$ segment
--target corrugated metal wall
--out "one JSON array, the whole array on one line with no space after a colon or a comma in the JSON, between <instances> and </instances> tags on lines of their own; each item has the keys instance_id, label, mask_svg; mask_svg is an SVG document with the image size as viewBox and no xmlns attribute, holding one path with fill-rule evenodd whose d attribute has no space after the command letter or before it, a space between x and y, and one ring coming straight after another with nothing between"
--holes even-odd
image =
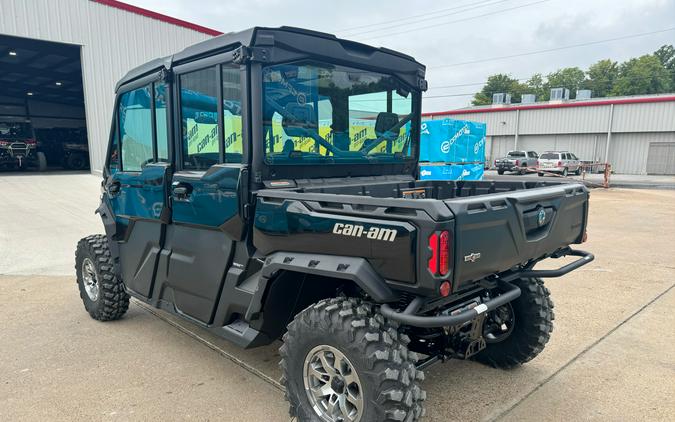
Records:
<instances>
[{"instance_id":1,"label":"corrugated metal wall","mask_svg":"<svg viewBox=\"0 0 675 422\"><path fill-rule=\"evenodd\" d=\"M570 150L583 160L596 161L604 161L611 106L607 105L524 110L512 110L462 113L447 115L440 114L426 117L424 119L433 119L452 118L486 123L488 140L486 153L491 162L514 148L515 134L518 133L518 149L533 150L540 153L547 150ZM675 101L649 103L615 104L612 119L612 140L610 146L609 161L617 173L634 174L646 174L649 142L672 142L675 138Z\"/></svg>"},{"instance_id":2,"label":"corrugated metal wall","mask_svg":"<svg viewBox=\"0 0 675 422\"><path fill-rule=\"evenodd\" d=\"M82 45L81 55L86 113L92 171L100 172L103 164L113 105L115 84L128 70L154 58L171 54L211 36L199 32L100 4L84 0L0 0L0 34Z\"/></svg>"}]
</instances>

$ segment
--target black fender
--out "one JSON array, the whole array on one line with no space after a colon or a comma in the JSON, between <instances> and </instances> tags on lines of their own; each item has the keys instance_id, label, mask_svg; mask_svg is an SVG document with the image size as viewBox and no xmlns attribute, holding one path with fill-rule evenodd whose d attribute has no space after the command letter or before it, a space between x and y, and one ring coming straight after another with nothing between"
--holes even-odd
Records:
<instances>
[{"instance_id":1,"label":"black fender","mask_svg":"<svg viewBox=\"0 0 675 422\"><path fill-rule=\"evenodd\" d=\"M377 303L383 303L396 301L397 297L385 281L372 267L365 258L357 257L348 257L285 252L278 252L270 255L266 258L262 270L262 276L269 280L278 272L283 270L347 280L352 281Z\"/></svg>"},{"instance_id":2,"label":"black fender","mask_svg":"<svg viewBox=\"0 0 675 422\"><path fill-rule=\"evenodd\" d=\"M117 224L110 206L103 195L100 206L95 210L95 214L99 214L102 220L109 248L115 267L115 272L118 276L120 275L119 260L119 246L117 241L115 241L117 230Z\"/></svg>"}]
</instances>

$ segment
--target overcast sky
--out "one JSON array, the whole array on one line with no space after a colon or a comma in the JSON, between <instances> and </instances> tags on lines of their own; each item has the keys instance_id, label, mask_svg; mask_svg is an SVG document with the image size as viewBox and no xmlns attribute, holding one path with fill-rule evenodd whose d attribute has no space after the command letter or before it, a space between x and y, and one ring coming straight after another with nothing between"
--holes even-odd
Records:
<instances>
[{"instance_id":1,"label":"overcast sky","mask_svg":"<svg viewBox=\"0 0 675 422\"><path fill-rule=\"evenodd\" d=\"M675 44L675 30L661 33L539 54L459 65L460 63L568 46L655 31L675 27L675 0L456 0L452 1L344 0L337 2L297 0L126 0L132 4L225 32L241 30L253 26L295 26L318 30L378 46L383 46L409 54L427 66L427 78L430 88L424 101L424 111L437 111L465 107L472 97L459 94L474 93L481 85L444 87L448 85L481 83L493 73L506 73L518 78L526 78L535 73L548 73L561 67L574 66L584 68L600 59L608 58L618 61L652 52L664 44Z\"/></svg>"}]
</instances>

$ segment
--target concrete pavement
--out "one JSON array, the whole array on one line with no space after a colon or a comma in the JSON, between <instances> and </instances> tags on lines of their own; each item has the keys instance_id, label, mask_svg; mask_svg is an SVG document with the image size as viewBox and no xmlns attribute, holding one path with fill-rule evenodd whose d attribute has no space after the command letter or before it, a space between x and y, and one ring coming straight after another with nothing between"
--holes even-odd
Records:
<instances>
[{"instance_id":1,"label":"concrete pavement","mask_svg":"<svg viewBox=\"0 0 675 422\"><path fill-rule=\"evenodd\" d=\"M428 369L424 387L428 392L427 419L431 421L478 420L674 420L675 366L674 318L672 313L675 273L675 191L593 190L590 213L589 242L582 247L596 253L596 261L564 278L546 281L556 305L555 329L548 347L537 359L514 371L499 371L471 362L454 361ZM244 351L160 310L147 311L135 302L123 320L106 324L91 320L82 307L73 276L19 276L16 268L1 260L0 274L13 267L12 275L0 276L0 357L0 420L175 420L288 421L286 404L274 381L279 378L277 345ZM0 237L0 246L21 259L45 243L69 250L65 263L52 256L53 269L34 260L36 272L71 271L74 244L63 232L36 231L31 244L16 251L13 237ZM0 236L12 230L13 213L31 209L34 218L57 218L41 214L67 212L67 204L51 207L47 203L51 193L35 190L36 204L1 209ZM98 178L91 177L89 189L97 196L88 210L80 209L79 217L66 217L74 230L101 232L100 223L89 219L98 195ZM16 195L0 177L0 199ZM41 182L45 190L68 182L48 180ZM27 180L13 186L23 189ZM541 266L560 265L554 261Z\"/></svg>"}]
</instances>

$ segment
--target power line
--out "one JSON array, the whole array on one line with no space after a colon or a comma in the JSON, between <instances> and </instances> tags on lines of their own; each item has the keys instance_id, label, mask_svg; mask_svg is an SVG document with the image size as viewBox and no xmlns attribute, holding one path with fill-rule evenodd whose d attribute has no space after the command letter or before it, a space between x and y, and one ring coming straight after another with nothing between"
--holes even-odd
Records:
<instances>
[{"instance_id":1,"label":"power line","mask_svg":"<svg viewBox=\"0 0 675 422\"><path fill-rule=\"evenodd\" d=\"M422 22L426 22L443 18L451 15L455 15L477 9L491 6L513 0L500 0L496 1L492 0L487 0L489 1L478 2L483 4L475 3L472 5L479 4L473 7L468 7L469 5L462 6L447 10L455 10L453 13L447 13L428 18L421 19L405 18L414 20L414 22L406 22L406 24L414 24ZM387 31L385 30L396 28L400 26L400 24L380 28L357 32L345 36L354 37L376 32Z\"/></svg>"},{"instance_id":2,"label":"power line","mask_svg":"<svg viewBox=\"0 0 675 422\"><path fill-rule=\"evenodd\" d=\"M495 15L501 13L519 9L547 2L552 0L540 0L537 1L509 8L502 9L495 11L460 19L443 22L437 24L424 26L423 27L413 28L407 30L380 35L377 36L364 38L363 40L367 40L376 39L393 36L416 31L424 30L453 23L464 22L473 20L487 16Z\"/></svg>"},{"instance_id":3,"label":"power line","mask_svg":"<svg viewBox=\"0 0 675 422\"><path fill-rule=\"evenodd\" d=\"M376 26L383 25L396 22L405 21L409 19L413 19L418 17L422 17L452 10L455 10L459 8L475 5L481 3L485 3L494 0L482 0L475 3L471 3L460 6L456 6L449 8L441 9L416 15L409 16L392 20L385 21L381 21L377 23L373 23L369 24L337 30L334 32L349 32L356 29L371 28L372 26Z\"/></svg>"},{"instance_id":4,"label":"power line","mask_svg":"<svg viewBox=\"0 0 675 422\"><path fill-rule=\"evenodd\" d=\"M675 30L675 27L672 27L654 31L635 34L612 38L583 43L564 46L547 49L528 52L516 54L468 61L429 67L428 69L437 69L449 67L493 61L539 54L557 51L594 45L621 40L646 36Z\"/></svg>"}]
</instances>

